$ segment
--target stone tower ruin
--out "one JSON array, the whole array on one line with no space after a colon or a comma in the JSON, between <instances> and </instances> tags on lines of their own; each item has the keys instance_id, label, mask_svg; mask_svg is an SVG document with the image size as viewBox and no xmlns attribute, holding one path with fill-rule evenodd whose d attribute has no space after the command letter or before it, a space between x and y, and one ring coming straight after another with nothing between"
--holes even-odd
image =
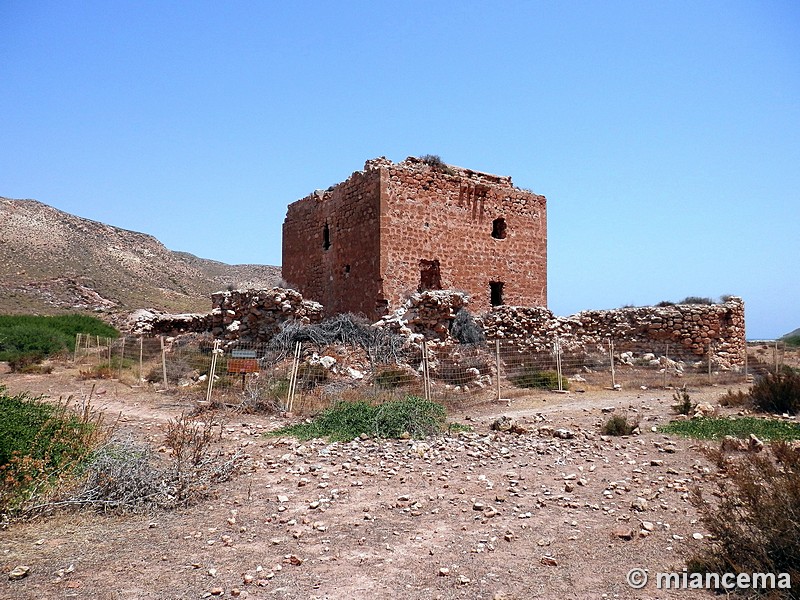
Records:
<instances>
[{"instance_id":1,"label":"stone tower ruin","mask_svg":"<svg viewBox=\"0 0 800 600\"><path fill-rule=\"evenodd\" d=\"M323 304L326 316L346 312L361 313L374 320L401 305L412 293L423 290L452 289L468 292L472 311L482 312L499 305L547 306L547 238L545 197L514 186L509 178L446 165L434 157L410 158L396 164L385 158L373 159L343 182L290 204L283 226L282 277L305 296Z\"/></svg>"}]
</instances>

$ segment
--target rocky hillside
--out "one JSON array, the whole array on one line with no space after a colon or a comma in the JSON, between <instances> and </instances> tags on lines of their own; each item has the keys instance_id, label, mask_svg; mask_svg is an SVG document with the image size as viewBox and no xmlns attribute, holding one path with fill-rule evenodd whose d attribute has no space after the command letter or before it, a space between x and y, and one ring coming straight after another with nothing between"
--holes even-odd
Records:
<instances>
[{"instance_id":1,"label":"rocky hillside","mask_svg":"<svg viewBox=\"0 0 800 600\"><path fill-rule=\"evenodd\" d=\"M139 308L153 308L175 313L211 310L210 293L227 287L273 287L280 279L280 267L260 265L230 265L197 257L188 253L171 251L152 236L119 228L71 215L34 200L15 200L0 197L0 313L28 313L49 314L73 310L92 311L114 314L126 312Z\"/></svg>"}]
</instances>

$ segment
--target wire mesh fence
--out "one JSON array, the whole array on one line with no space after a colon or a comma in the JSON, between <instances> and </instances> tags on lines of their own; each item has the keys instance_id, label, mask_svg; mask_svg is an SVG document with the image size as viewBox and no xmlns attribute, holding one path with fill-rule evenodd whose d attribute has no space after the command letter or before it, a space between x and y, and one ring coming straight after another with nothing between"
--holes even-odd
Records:
<instances>
[{"instance_id":1,"label":"wire mesh fence","mask_svg":"<svg viewBox=\"0 0 800 600\"><path fill-rule=\"evenodd\" d=\"M613 339L606 346L592 349L570 347L558 338L534 345L500 340L471 344L418 343L401 346L351 340L347 343L330 344L323 340L287 340L283 343L220 342L203 336L170 338L122 337L114 339L78 334L74 359L84 376L117 379L134 384L185 390L197 396L200 402L233 404L251 410L269 409L299 412L313 411L342 399L383 399L410 394L461 403L508 399L541 391L576 391L598 389L630 389L736 384L787 362L786 346L779 342L763 342L749 345L746 364L726 369L715 361L713 352L690 361L674 356L667 344L648 352L617 351Z\"/></svg>"}]
</instances>

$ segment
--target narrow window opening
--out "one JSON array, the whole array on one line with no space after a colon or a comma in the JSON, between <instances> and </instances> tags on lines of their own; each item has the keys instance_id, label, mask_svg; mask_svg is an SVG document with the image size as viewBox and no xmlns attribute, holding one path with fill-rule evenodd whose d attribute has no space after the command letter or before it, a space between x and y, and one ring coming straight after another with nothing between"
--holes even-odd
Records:
<instances>
[{"instance_id":1,"label":"narrow window opening","mask_svg":"<svg viewBox=\"0 0 800 600\"><path fill-rule=\"evenodd\" d=\"M420 282L418 290L420 291L429 290L442 290L440 267L440 263L438 259L434 260L420 260Z\"/></svg>"},{"instance_id":2,"label":"narrow window opening","mask_svg":"<svg viewBox=\"0 0 800 600\"><path fill-rule=\"evenodd\" d=\"M504 282L490 282L490 301L492 306L500 306L504 304L503 296L503 292Z\"/></svg>"},{"instance_id":3,"label":"narrow window opening","mask_svg":"<svg viewBox=\"0 0 800 600\"><path fill-rule=\"evenodd\" d=\"M326 222L323 228L323 250L327 250L331 247L330 234L330 229L328 223Z\"/></svg>"},{"instance_id":4,"label":"narrow window opening","mask_svg":"<svg viewBox=\"0 0 800 600\"><path fill-rule=\"evenodd\" d=\"M496 239L505 239L507 235L507 225L505 219L501 217L494 220L493 223L493 227L491 236Z\"/></svg>"},{"instance_id":5,"label":"narrow window opening","mask_svg":"<svg viewBox=\"0 0 800 600\"><path fill-rule=\"evenodd\" d=\"M351 269L351 267L348 263L348 265L345 265L344 269L344 273L347 274L349 274Z\"/></svg>"}]
</instances>

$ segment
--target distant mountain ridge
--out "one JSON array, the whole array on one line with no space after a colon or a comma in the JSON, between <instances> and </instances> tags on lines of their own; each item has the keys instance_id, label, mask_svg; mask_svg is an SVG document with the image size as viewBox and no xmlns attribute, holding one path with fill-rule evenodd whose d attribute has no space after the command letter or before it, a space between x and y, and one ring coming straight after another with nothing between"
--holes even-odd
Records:
<instances>
[{"instance_id":1,"label":"distant mountain ridge","mask_svg":"<svg viewBox=\"0 0 800 600\"><path fill-rule=\"evenodd\" d=\"M280 267L263 265L231 265L197 257L189 253L169 250L153 236L123 229L69 214L35 200L19 200L0 197L0 313L24 313L51 314L73 310L113 313L122 313L141 308L150 308L173 313L207 311L211 308L210 293L229 287L273 287L281 279Z\"/></svg>"}]
</instances>

